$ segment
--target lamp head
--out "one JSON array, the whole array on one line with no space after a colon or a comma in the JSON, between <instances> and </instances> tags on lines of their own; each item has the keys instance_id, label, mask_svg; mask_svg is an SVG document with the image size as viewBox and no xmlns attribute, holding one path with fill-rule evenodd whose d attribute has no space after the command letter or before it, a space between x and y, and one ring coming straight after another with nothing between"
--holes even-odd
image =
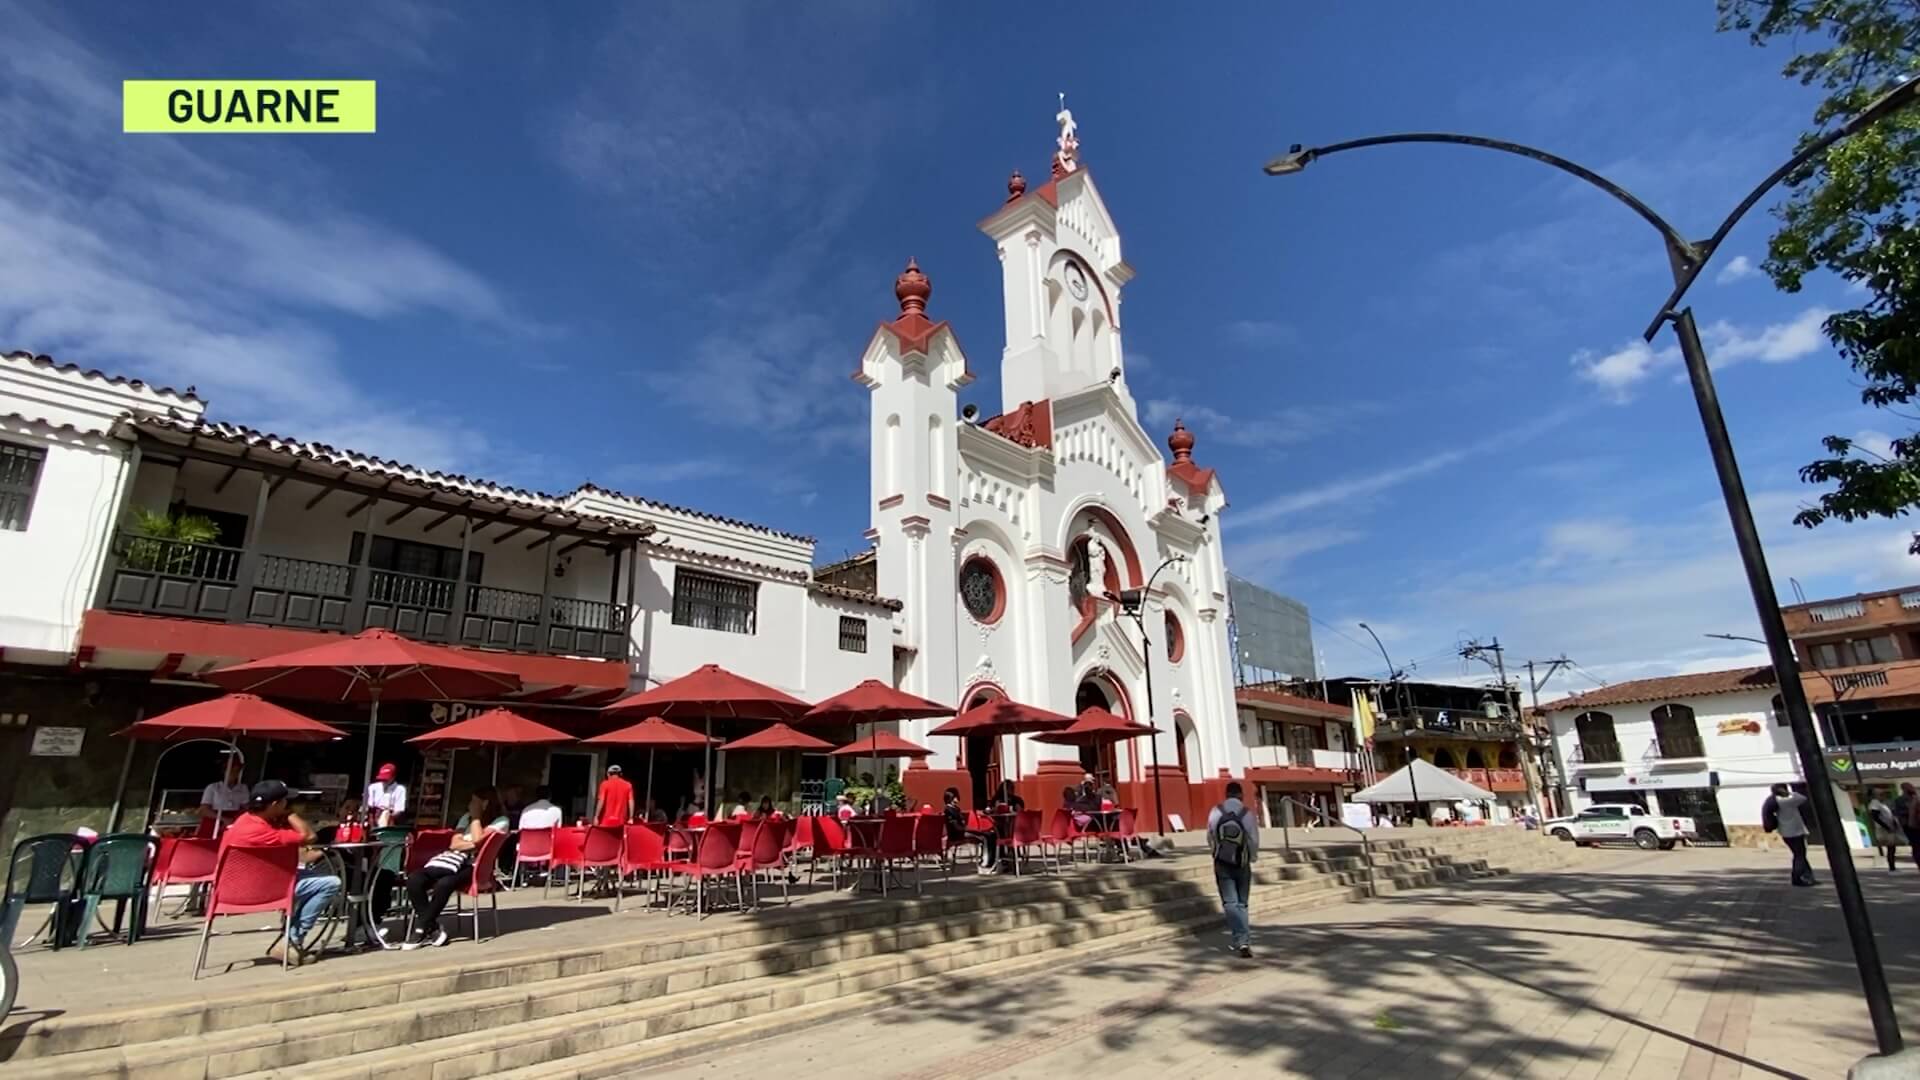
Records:
<instances>
[{"instance_id":1,"label":"lamp head","mask_svg":"<svg viewBox=\"0 0 1920 1080\"><path fill-rule=\"evenodd\" d=\"M1136 614L1141 608L1144 598L1144 590L1137 588L1127 588L1115 594L1123 609L1129 615Z\"/></svg>"},{"instance_id":2,"label":"lamp head","mask_svg":"<svg viewBox=\"0 0 1920 1080\"><path fill-rule=\"evenodd\" d=\"M1299 144L1293 144L1287 153L1275 157L1264 166L1264 171L1267 175L1274 176L1290 175L1302 171L1315 155L1313 150L1304 148Z\"/></svg>"}]
</instances>

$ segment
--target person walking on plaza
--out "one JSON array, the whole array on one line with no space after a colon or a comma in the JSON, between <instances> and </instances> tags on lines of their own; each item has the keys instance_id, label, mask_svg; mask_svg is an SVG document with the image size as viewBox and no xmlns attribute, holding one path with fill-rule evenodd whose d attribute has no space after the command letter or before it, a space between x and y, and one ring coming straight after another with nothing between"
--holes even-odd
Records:
<instances>
[{"instance_id":1,"label":"person walking on plaza","mask_svg":"<svg viewBox=\"0 0 1920 1080\"><path fill-rule=\"evenodd\" d=\"M1244 958L1251 958L1249 909L1253 861L1258 848L1258 827L1253 815L1242 801L1243 789L1239 782L1229 782L1225 789L1226 798L1210 812L1207 824L1208 843L1213 857L1214 871L1233 950Z\"/></svg>"},{"instance_id":2,"label":"person walking on plaza","mask_svg":"<svg viewBox=\"0 0 1920 1080\"><path fill-rule=\"evenodd\" d=\"M598 791L594 820L596 824L614 826L624 825L630 820L633 807L633 787L622 775L622 767L617 764L609 764L606 770L606 778L601 784Z\"/></svg>"},{"instance_id":3,"label":"person walking on plaza","mask_svg":"<svg viewBox=\"0 0 1920 1080\"><path fill-rule=\"evenodd\" d=\"M290 811L288 786L279 780L263 780L252 786L247 808L222 834L220 847L301 844L301 865L295 885L286 942L269 951L269 957L302 965L314 958L301 948L308 934L342 888L341 879L315 864L322 852L314 845L316 833L305 821ZM290 948L292 956L283 954Z\"/></svg>"},{"instance_id":4,"label":"person walking on plaza","mask_svg":"<svg viewBox=\"0 0 1920 1080\"><path fill-rule=\"evenodd\" d=\"M1808 796L1794 793L1786 783L1775 783L1772 788L1772 794L1762 805L1763 828L1778 833L1792 853L1790 880L1793 886L1808 887L1816 884L1811 866L1807 857L1807 841L1809 830L1802 812L1808 803Z\"/></svg>"},{"instance_id":5,"label":"person walking on plaza","mask_svg":"<svg viewBox=\"0 0 1920 1080\"><path fill-rule=\"evenodd\" d=\"M1897 847L1901 833L1900 825L1890 805L1881 799L1882 792L1874 791L1867 806L1868 823L1874 847L1885 854L1890 872L1897 869Z\"/></svg>"},{"instance_id":6,"label":"person walking on plaza","mask_svg":"<svg viewBox=\"0 0 1920 1080\"><path fill-rule=\"evenodd\" d=\"M1907 839L1916 867L1920 869L1920 796L1912 782L1903 782L1900 786L1900 793L1893 801L1891 808L1895 820Z\"/></svg>"}]
</instances>

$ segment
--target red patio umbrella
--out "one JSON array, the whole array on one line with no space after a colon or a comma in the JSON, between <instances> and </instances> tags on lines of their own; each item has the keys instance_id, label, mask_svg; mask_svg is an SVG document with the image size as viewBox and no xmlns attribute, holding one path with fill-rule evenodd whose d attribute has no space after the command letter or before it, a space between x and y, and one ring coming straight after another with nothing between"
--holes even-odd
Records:
<instances>
[{"instance_id":1,"label":"red patio umbrella","mask_svg":"<svg viewBox=\"0 0 1920 1080\"><path fill-rule=\"evenodd\" d=\"M1075 718L1004 698L996 698L964 711L951 720L930 731L928 735L973 736L992 736L1062 730L1072 725Z\"/></svg>"},{"instance_id":2,"label":"red patio umbrella","mask_svg":"<svg viewBox=\"0 0 1920 1080\"><path fill-rule=\"evenodd\" d=\"M1122 718L1103 708L1095 706L1082 711L1070 726L1063 729L1035 734L1035 741L1062 745L1097 746L1121 742L1145 735L1157 734L1159 729Z\"/></svg>"},{"instance_id":3,"label":"red patio umbrella","mask_svg":"<svg viewBox=\"0 0 1920 1080\"><path fill-rule=\"evenodd\" d=\"M810 708L806 703L782 691L731 672L716 664L706 664L687 674L606 706L604 711L612 715L656 715L664 717L702 716L706 721L706 733L710 740L714 716L755 719L787 719L800 716ZM712 748L709 742L706 765L709 804L712 799Z\"/></svg>"},{"instance_id":4,"label":"red patio umbrella","mask_svg":"<svg viewBox=\"0 0 1920 1080\"><path fill-rule=\"evenodd\" d=\"M492 781L496 783L501 745L537 745L573 741L574 736L522 716L505 708L493 708L466 720L406 740L408 744L455 749L488 745L493 746L493 766Z\"/></svg>"},{"instance_id":5,"label":"red patio umbrella","mask_svg":"<svg viewBox=\"0 0 1920 1080\"><path fill-rule=\"evenodd\" d=\"M300 715L252 694L237 693L182 707L138 722L115 733L137 739L169 740L183 736L219 736L229 740L242 735L293 741L321 741L344 737L344 731Z\"/></svg>"},{"instance_id":6,"label":"red patio umbrella","mask_svg":"<svg viewBox=\"0 0 1920 1080\"><path fill-rule=\"evenodd\" d=\"M658 716L653 716L635 724L583 740L589 744L608 744L648 747L649 757L645 797L650 804L655 755L658 749L691 749L709 746L711 740L708 736L673 724Z\"/></svg>"},{"instance_id":7,"label":"red patio umbrella","mask_svg":"<svg viewBox=\"0 0 1920 1080\"><path fill-rule=\"evenodd\" d=\"M880 777L879 723L903 720L953 716L954 709L897 689L879 680L868 679L847 690L817 704L801 718L803 722L831 722L868 724L876 777Z\"/></svg>"},{"instance_id":8,"label":"red patio umbrella","mask_svg":"<svg viewBox=\"0 0 1920 1080\"><path fill-rule=\"evenodd\" d=\"M784 723L775 723L762 730L723 745L720 749L729 751L772 750L776 756L775 762L776 788L779 783L781 752L787 750L830 750L834 744L803 733Z\"/></svg>"},{"instance_id":9,"label":"red patio umbrella","mask_svg":"<svg viewBox=\"0 0 1920 1080\"><path fill-rule=\"evenodd\" d=\"M894 733L882 731L877 733L871 741L859 740L832 751L829 756L856 758L862 756L909 758L917 759L931 756L933 751L903 738Z\"/></svg>"},{"instance_id":10,"label":"red patio umbrella","mask_svg":"<svg viewBox=\"0 0 1920 1080\"><path fill-rule=\"evenodd\" d=\"M413 641L386 629L374 628L340 640L203 673L202 678L226 689L316 700L369 703L370 721L363 784L372 783L379 701L476 698L519 689L520 677L465 651Z\"/></svg>"}]
</instances>

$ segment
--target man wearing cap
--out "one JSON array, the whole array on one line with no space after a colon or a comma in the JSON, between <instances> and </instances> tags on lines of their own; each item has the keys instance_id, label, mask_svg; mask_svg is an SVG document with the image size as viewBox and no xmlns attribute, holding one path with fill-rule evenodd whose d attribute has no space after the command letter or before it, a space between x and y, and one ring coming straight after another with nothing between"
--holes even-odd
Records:
<instances>
[{"instance_id":1,"label":"man wearing cap","mask_svg":"<svg viewBox=\"0 0 1920 1080\"><path fill-rule=\"evenodd\" d=\"M611 763L607 768L607 774L598 791L595 823L602 825L625 825L631 818L633 803L633 787L622 775L622 766Z\"/></svg>"},{"instance_id":2,"label":"man wearing cap","mask_svg":"<svg viewBox=\"0 0 1920 1080\"><path fill-rule=\"evenodd\" d=\"M310 958L300 949L302 942L342 887L341 879L315 864L322 854L313 845L315 831L289 809L289 787L279 780L263 780L252 786L247 809L223 833L221 845L261 846L302 844L301 867L295 886L287 943L269 953L277 961L285 958L281 949L292 947L294 963L304 963Z\"/></svg>"},{"instance_id":3,"label":"man wearing cap","mask_svg":"<svg viewBox=\"0 0 1920 1080\"><path fill-rule=\"evenodd\" d=\"M391 763L382 763L376 772L375 781L367 786L363 802L367 812L379 827L389 826L403 814L407 807L407 788L396 781L396 766Z\"/></svg>"}]
</instances>

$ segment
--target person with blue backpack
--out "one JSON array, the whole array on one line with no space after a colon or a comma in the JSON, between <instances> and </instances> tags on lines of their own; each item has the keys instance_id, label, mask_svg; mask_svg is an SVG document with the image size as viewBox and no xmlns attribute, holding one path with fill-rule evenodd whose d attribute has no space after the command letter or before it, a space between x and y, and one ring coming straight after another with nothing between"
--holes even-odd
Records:
<instances>
[{"instance_id":1,"label":"person with blue backpack","mask_svg":"<svg viewBox=\"0 0 1920 1080\"><path fill-rule=\"evenodd\" d=\"M1253 862L1259 846L1257 820L1242 801L1243 789L1238 782L1229 782L1225 789L1226 798L1210 812L1207 824L1208 841L1232 949L1242 958L1251 958L1249 909Z\"/></svg>"}]
</instances>

